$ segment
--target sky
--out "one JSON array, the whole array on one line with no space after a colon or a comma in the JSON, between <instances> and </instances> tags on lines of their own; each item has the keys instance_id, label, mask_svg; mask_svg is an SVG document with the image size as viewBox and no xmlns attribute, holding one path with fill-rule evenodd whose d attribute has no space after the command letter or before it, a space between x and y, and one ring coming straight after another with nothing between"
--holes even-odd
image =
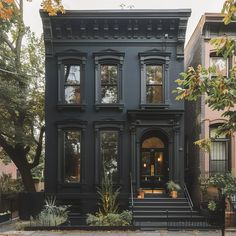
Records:
<instances>
[{"instance_id":1,"label":"sky","mask_svg":"<svg viewBox=\"0 0 236 236\"><path fill-rule=\"evenodd\" d=\"M191 17L189 19L186 35L186 42L188 41L202 15L206 12L220 12L223 5L224 0L63 0L64 8L70 10L87 10L106 9L121 9L121 5L129 6L133 6L133 9L191 9L192 11ZM32 31L36 32L39 36L42 32L42 25L41 20L39 14L40 4L41 0L34 0L31 2L27 2L24 0L25 4L24 14L25 24L30 27Z\"/></svg>"}]
</instances>

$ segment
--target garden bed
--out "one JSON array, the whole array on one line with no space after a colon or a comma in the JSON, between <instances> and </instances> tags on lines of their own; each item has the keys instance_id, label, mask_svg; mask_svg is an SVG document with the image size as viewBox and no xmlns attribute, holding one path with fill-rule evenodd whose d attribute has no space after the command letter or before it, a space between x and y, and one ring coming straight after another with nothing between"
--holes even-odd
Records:
<instances>
[{"instance_id":1,"label":"garden bed","mask_svg":"<svg viewBox=\"0 0 236 236\"><path fill-rule=\"evenodd\" d=\"M58 226L28 226L23 229L27 231L47 230L77 230L94 231L135 231L140 230L140 227L136 226L96 226L78 225L62 225Z\"/></svg>"}]
</instances>

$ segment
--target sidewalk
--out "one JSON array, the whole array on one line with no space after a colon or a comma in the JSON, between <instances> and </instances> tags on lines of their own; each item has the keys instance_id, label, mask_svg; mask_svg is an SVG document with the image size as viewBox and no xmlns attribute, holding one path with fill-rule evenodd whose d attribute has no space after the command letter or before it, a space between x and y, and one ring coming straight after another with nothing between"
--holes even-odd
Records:
<instances>
[{"instance_id":1,"label":"sidewalk","mask_svg":"<svg viewBox=\"0 0 236 236\"><path fill-rule=\"evenodd\" d=\"M164 230L152 231L145 231L147 232L141 231L82 231L78 230L62 231L19 231L15 230L15 222L10 222L6 224L0 224L0 236L55 236L59 235L59 236L63 235L70 236L97 236L95 235L101 236L105 235L106 236L221 236L221 231L196 231L198 230L190 231L168 231ZM236 236L236 229L232 228L233 229L228 229L225 234L225 236Z\"/></svg>"},{"instance_id":2,"label":"sidewalk","mask_svg":"<svg viewBox=\"0 0 236 236\"><path fill-rule=\"evenodd\" d=\"M102 236L102 235L109 236L221 236L221 232L219 231L168 231L162 230L158 231L146 232L141 231L131 232L112 231L108 232L102 231L77 231L79 230L71 231L13 231L12 230L8 231L0 232L0 236L55 236L59 235L74 236L97 236L95 235ZM226 232L225 236L235 236L236 234L235 232Z\"/></svg>"}]
</instances>

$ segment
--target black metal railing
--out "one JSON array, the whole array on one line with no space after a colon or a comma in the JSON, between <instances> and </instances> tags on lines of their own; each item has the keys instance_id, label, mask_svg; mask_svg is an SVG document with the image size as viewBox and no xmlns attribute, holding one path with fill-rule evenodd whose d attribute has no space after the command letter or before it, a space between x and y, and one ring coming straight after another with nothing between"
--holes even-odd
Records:
<instances>
[{"instance_id":1,"label":"black metal railing","mask_svg":"<svg viewBox=\"0 0 236 236\"><path fill-rule=\"evenodd\" d=\"M192 210L190 211L190 215L181 217L178 218L172 215L170 211L166 210L166 221L161 222L157 223L157 226L160 226L160 228L166 228L167 230L176 229L187 229L191 230L198 229L221 229L221 224L216 223L215 218L214 216L203 217L194 215L194 211Z\"/></svg>"},{"instance_id":2,"label":"black metal railing","mask_svg":"<svg viewBox=\"0 0 236 236\"><path fill-rule=\"evenodd\" d=\"M188 202L191 209L192 211L193 209L193 203L190 196L189 192L185 183L184 184L183 188L184 186L184 194Z\"/></svg>"},{"instance_id":3,"label":"black metal railing","mask_svg":"<svg viewBox=\"0 0 236 236\"><path fill-rule=\"evenodd\" d=\"M133 194L134 196L133 190L132 175L131 171L130 174L130 186L131 200L131 205L132 219L132 226L133 224L133 214L134 202L134 198Z\"/></svg>"}]
</instances>

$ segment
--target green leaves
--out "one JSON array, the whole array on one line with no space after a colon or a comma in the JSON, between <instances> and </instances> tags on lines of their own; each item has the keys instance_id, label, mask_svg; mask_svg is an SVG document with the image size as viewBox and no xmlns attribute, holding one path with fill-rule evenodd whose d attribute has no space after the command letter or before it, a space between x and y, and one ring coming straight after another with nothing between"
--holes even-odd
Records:
<instances>
[{"instance_id":1,"label":"green leaves","mask_svg":"<svg viewBox=\"0 0 236 236\"><path fill-rule=\"evenodd\" d=\"M225 0L221 13L224 14L224 22L225 24L229 24L231 21L236 19L235 12L236 14L236 4L235 0Z\"/></svg>"},{"instance_id":2,"label":"green leaves","mask_svg":"<svg viewBox=\"0 0 236 236\"><path fill-rule=\"evenodd\" d=\"M229 120L228 124L223 127L222 132L228 133L232 133L236 131L236 127L234 107L236 103L236 81L235 79L236 75L234 66L229 73L229 77L225 77L216 73L216 69L214 67L204 68L203 66L199 65L196 69L190 66L187 71L180 74L180 78L175 81L178 87L173 91L178 94L176 98L178 100L184 100L195 101L203 95L205 95L205 101L212 110L221 111L223 112L223 116Z\"/></svg>"},{"instance_id":3,"label":"green leaves","mask_svg":"<svg viewBox=\"0 0 236 236\"><path fill-rule=\"evenodd\" d=\"M236 192L236 177L233 177L231 173L221 174L218 173L206 179L201 179L201 185L205 187L203 188L215 187L219 190L220 194L226 194L224 195L229 196L232 194Z\"/></svg>"},{"instance_id":4,"label":"green leaves","mask_svg":"<svg viewBox=\"0 0 236 236\"><path fill-rule=\"evenodd\" d=\"M235 45L236 47L235 40L231 38L228 38L225 34L225 36L218 38L214 38L210 40L210 42L216 50L217 54L223 56L225 59L229 57L234 55L235 51Z\"/></svg>"}]
</instances>

